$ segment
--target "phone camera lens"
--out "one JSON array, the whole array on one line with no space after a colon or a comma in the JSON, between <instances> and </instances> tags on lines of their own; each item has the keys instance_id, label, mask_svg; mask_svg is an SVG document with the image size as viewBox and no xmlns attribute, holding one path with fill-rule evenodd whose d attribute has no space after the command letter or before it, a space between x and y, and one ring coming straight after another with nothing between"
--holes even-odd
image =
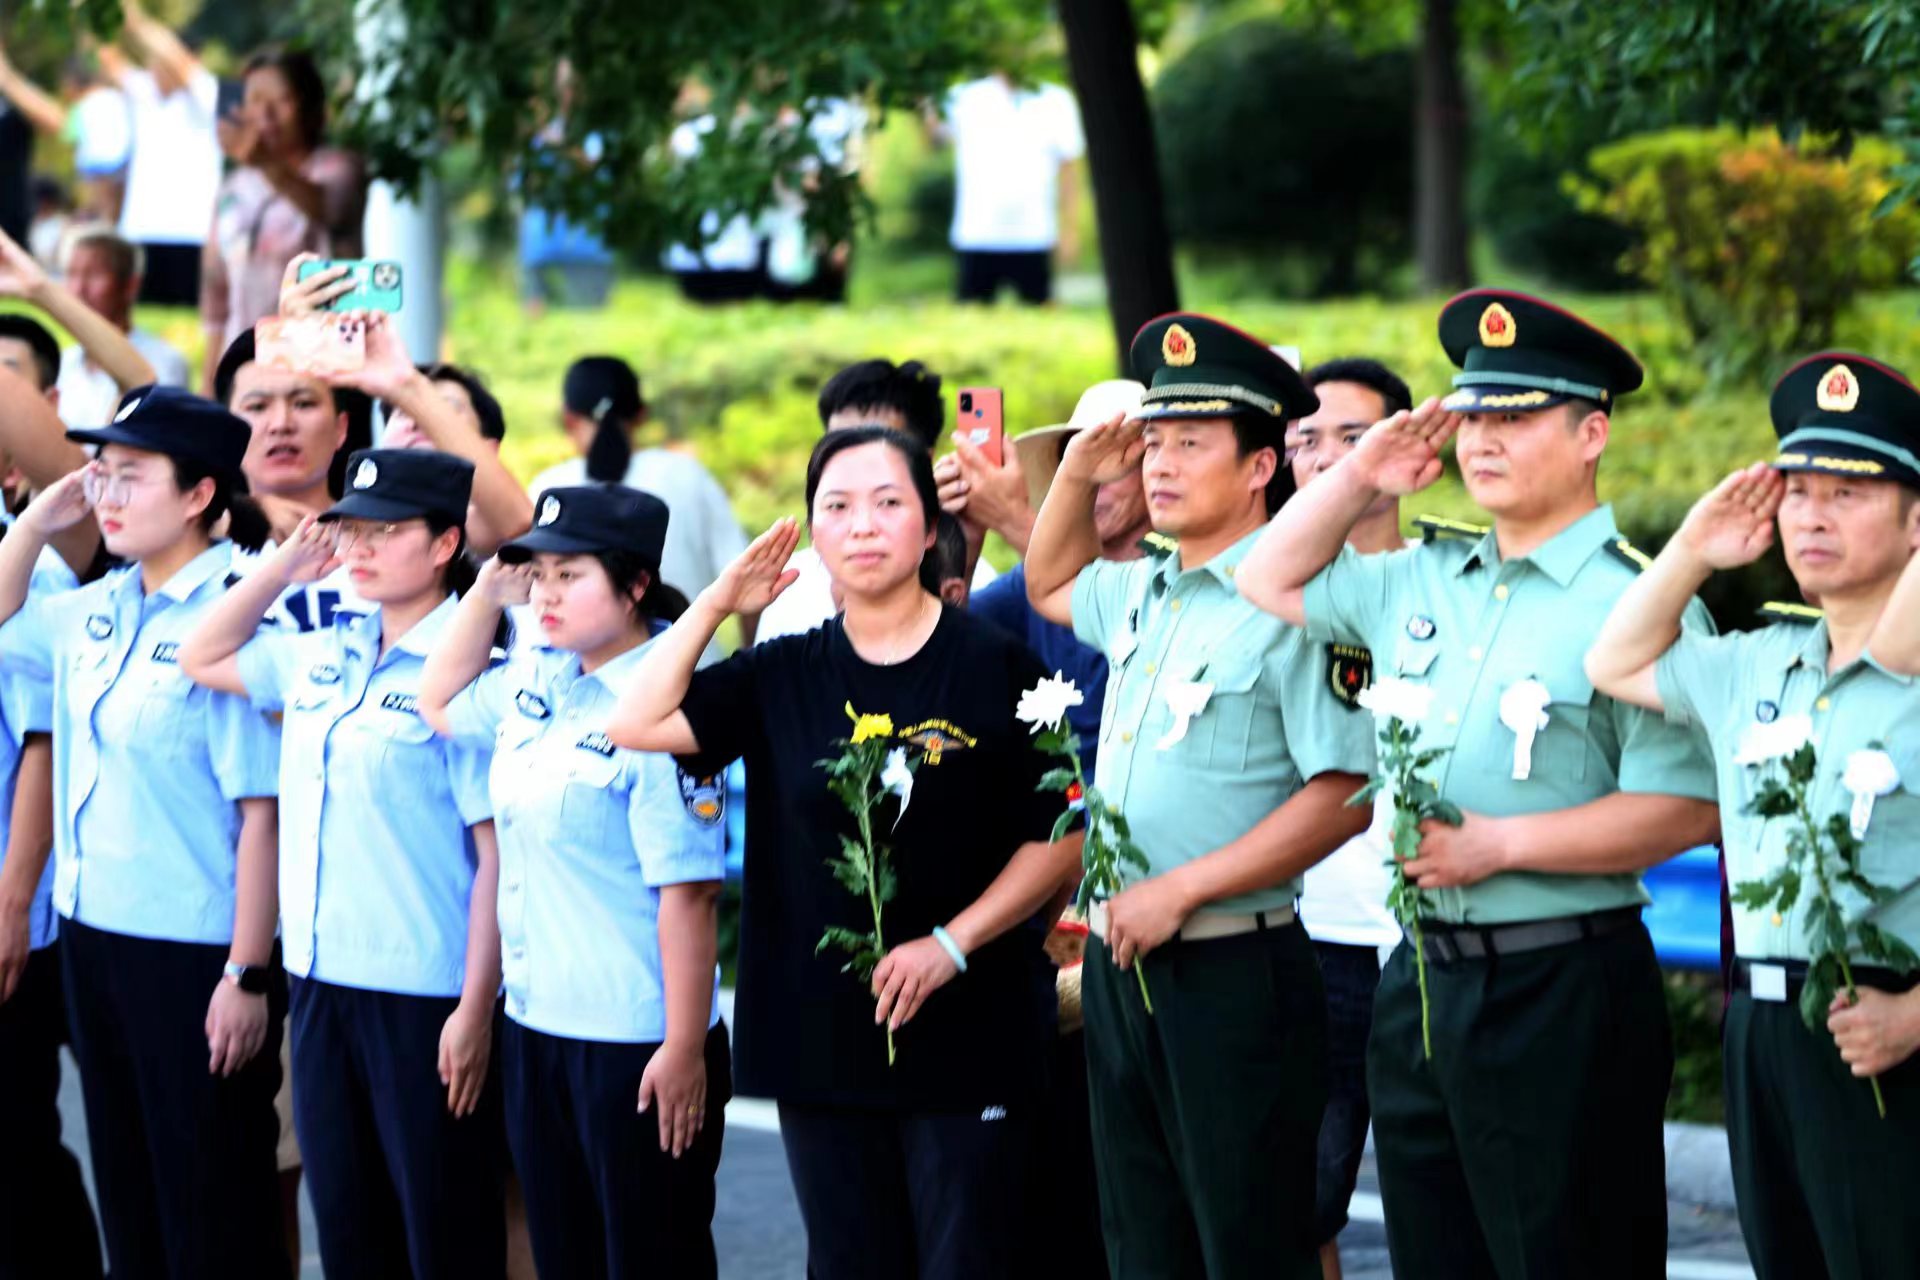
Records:
<instances>
[{"instance_id":1,"label":"phone camera lens","mask_svg":"<svg viewBox=\"0 0 1920 1280\"><path fill-rule=\"evenodd\" d=\"M973 407L973 398L971 393L965 393L960 396L959 403L959 408L963 413L972 411Z\"/></svg>"}]
</instances>

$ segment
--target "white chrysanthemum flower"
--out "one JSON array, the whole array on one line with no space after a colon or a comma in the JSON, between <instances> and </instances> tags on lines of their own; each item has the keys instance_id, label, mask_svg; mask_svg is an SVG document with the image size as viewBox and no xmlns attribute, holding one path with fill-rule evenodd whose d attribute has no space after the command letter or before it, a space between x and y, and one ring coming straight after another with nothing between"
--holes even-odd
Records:
<instances>
[{"instance_id":1,"label":"white chrysanthemum flower","mask_svg":"<svg viewBox=\"0 0 1920 1280\"><path fill-rule=\"evenodd\" d=\"M1084 697L1071 681L1057 671L1053 676L1042 678L1035 687L1022 693L1015 712L1017 719L1030 726L1030 732L1036 734L1043 729L1058 731L1069 709L1082 705Z\"/></svg>"},{"instance_id":2,"label":"white chrysanthemum flower","mask_svg":"<svg viewBox=\"0 0 1920 1280\"><path fill-rule=\"evenodd\" d=\"M1408 724L1420 724L1430 712L1435 691L1428 685L1394 676L1383 676L1376 679L1358 695L1358 703L1378 719L1392 718Z\"/></svg>"}]
</instances>

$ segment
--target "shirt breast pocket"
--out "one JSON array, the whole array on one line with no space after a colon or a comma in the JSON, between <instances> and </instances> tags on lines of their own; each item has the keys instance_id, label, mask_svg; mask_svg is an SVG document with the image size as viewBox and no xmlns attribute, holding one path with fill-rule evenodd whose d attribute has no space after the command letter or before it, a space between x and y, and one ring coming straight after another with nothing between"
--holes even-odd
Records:
<instances>
[{"instance_id":1,"label":"shirt breast pocket","mask_svg":"<svg viewBox=\"0 0 1920 1280\"><path fill-rule=\"evenodd\" d=\"M1431 643L1421 643L1402 640L1396 647L1393 673L1407 679L1424 681L1428 676L1439 652L1438 648Z\"/></svg>"},{"instance_id":2,"label":"shirt breast pocket","mask_svg":"<svg viewBox=\"0 0 1920 1280\"><path fill-rule=\"evenodd\" d=\"M618 788L621 772L620 761L583 748L574 750L565 764L561 816L570 840L598 847L625 841L626 793Z\"/></svg>"},{"instance_id":3,"label":"shirt breast pocket","mask_svg":"<svg viewBox=\"0 0 1920 1280\"><path fill-rule=\"evenodd\" d=\"M179 673L166 673L154 677L140 693L133 727L143 749L161 755L176 758L198 755L205 750L206 734L202 715L204 692Z\"/></svg>"},{"instance_id":4,"label":"shirt breast pocket","mask_svg":"<svg viewBox=\"0 0 1920 1280\"><path fill-rule=\"evenodd\" d=\"M376 719L375 726L376 735L380 743L383 759L391 763L417 763L423 760L435 742L436 736L432 728L416 714L382 710Z\"/></svg>"},{"instance_id":5,"label":"shirt breast pocket","mask_svg":"<svg viewBox=\"0 0 1920 1280\"><path fill-rule=\"evenodd\" d=\"M1519 736L1500 715L1500 704L1513 689L1532 678L1545 686L1547 701L1542 708L1547 718L1545 727L1537 730L1532 738L1530 778L1582 782L1587 778L1594 750L1589 722L1593 713L1594 691L1580 664L1581 654L1574 654L1572 662L1538 674L1515 672L1491 690L1495 750L1487 753L1483 764L1491 770L1512 779Z\"/></svg>"},{"instance_id":6,"label":"shirt breast pocket","mask_svg":"<svg viewBox=\"0 0 1920 1280\"><path fill-rule=\"evenodd\" d=\"M1190 721L1185 742L1175 746L1174 751L1184 750L1189 762L1203 764L1210 770L1239 770L1246 766L1262 703L1269 695L1259 684L1264 668L1263 656L1255 653L1213 663L1202 682L1212 686L1205 708Z\"/></svg>"},{"instance_id":7,"label":"shirt breast pocket","mask_svg":"<svg viewBox=\"0 0 1920 1280\"><path fill-rule=\"evenodd\" d=\"M1898 773L1899 781L1890 794L1876 797L1861 855L1861 869L1868 879L1881 886L1901 890L1920 880L1920 863L1908 834L1920 828L1920 743L1890 742L1885 748ZM1852 796L1842 788L1837 795L1844 812L1851 812ZM1821 767L1845 770L1844 758Z\"/></svg>"}]
</instances>

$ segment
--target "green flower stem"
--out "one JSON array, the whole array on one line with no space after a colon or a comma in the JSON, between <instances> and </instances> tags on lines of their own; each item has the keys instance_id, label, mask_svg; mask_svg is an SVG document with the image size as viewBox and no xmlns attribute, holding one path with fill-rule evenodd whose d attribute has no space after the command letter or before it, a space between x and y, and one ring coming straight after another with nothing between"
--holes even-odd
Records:
<instances>
[{"instance_id":1,"label":"green flower stem","mask_svg":"<svg viewBox=\"0 0 1920 1280\"><path fill-rule=\"evenodd\" d=\"M1082 799L1083 811L1087 816L1087 834L1090 838L1093 819L1093 807L1086 801L1092 792L1085 779L1077 751L1067 753ZM1153 1007L1144 973L1144 957L1136 957L1133 967L1146 1011L1149 1016L1153 1016Z\"/></svg>"},{"instance_id":2,"label":"green flower stem","mask_svg":"<svg viewBox=\"0 0 1920 1280\"><path fill-rule=\"evenodd\" d=\"M1421 1000L1421 1018L1424 1055L1430 1061L1433 1056L1430 1026L1430 1006L1428 986L1427 967L1424 951L1423 934L1420 915L1416 911L1412 920L1413 939L1415 944L1418 984Z\"/></svg>"},{"instance_id":3,"label":"green flower stem","mask_svg":"<svg viewBox=\"0 0 1920 1280\"><path fill-rule=\"evenodd\" d=\"M856 813L863 846L866 852L868 896L873 919L876 950L884 955L885 948L882 930L882 911L879 896L879 871L871 829L871 803ZM896 1046L890 1021L886 1031L888 1062L890 1067L896 1062ZM863 779L863 790L870 795L872 779L870 771Z\"/></svg>"},{"instance_id":4,"label":"green flower stem","mask_svg":"<svg viewBox=\"0 0 1920 1280\"><path fill-rule=\"evenodd\" d=\"M1809 783L1788 777L1795 802L1796 816L1800 822L1812 859L1820 900L1831 901L1833 891L1828 872L1826 853L1810 812ZM1857 1006L1858 994L1848 954L1843 946L1837 954L1849 1003ZM1886 1119L1886 1108L1883 1091L1877 1077L1869 1077L1879 1118Z\"/></svg>"}]
</instances>

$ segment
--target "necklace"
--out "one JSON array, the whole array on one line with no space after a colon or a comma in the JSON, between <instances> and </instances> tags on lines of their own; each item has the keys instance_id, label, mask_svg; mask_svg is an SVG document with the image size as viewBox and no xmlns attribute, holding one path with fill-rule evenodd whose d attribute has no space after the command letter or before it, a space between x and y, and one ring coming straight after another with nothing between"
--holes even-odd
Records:
<instances>
[{"instance_id":1,"label":"necklace","mask_svg":"<svg viewBox=\"0 0 1920 1280\"><path fill-rule=\"evenodd\" d=\"M896 638L889 647L885 656L877 661L876 665L887 666L897 665L903 659L900 650L909 643L914 644L917 652L918 644L924 642L925 637L920 634L925 621L926 609L924 602L915 617L900 637ZM923 602L931 598L923 596ZM938 602L934 601L937 609Z\"/></svg>"}]
</instances>

